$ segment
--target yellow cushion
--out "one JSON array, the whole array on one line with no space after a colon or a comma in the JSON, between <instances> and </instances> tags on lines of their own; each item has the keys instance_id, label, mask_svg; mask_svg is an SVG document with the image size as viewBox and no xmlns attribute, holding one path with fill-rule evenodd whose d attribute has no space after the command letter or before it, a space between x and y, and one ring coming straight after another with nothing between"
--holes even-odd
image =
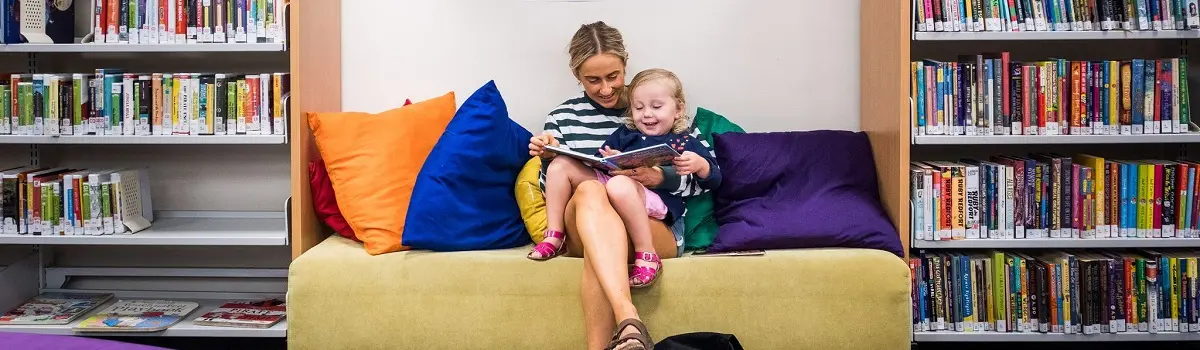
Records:
<instances>
[{"instance_id":1,"label":"yellow cushion","mask_svg":"<svg viewBox=\"0 0 1200 350\"><path fill-rule=\"evenodd\" d=\"M526 229L535 244L543 240L547 224L545 202L543 193L539 185L539 180L541 161L540 157L532 157L523 167L519 173L514 188L515 194Z\"/></svg>"},{"instance_id":2,"label":"yellow cushion","mask_svg":"<svg viewBox=\"0 0 1200 350\"><path fill-rule=\"evenodd\" d=\"M378 113L349 112L309 113L307 118L320 154L325 162L340 210L368 253L375 255L409 249L401 245L401 237L412 192L419 171L456 111L455 94L450 92L442 96Z\"/></svg>"}]
</instances>

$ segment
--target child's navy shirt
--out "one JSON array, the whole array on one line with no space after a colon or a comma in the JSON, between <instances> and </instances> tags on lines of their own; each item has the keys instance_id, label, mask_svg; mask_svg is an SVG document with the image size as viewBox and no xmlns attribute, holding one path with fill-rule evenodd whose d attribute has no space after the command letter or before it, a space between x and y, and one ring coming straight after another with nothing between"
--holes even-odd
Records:
<instances>
[{"instance_id":1,"label":"child's navy shirt","mask_svg":"<svg viewBox=\"0 0 1200 350\"><path fill-rule=\"evenodd\" d=\"M699 175L695 175L700 187L711 191L719 187L722 180L720 169L706 147L697 139L685 133L681 134L670 133L657 136L648 136L635 129L625 126L621 126L608 137L600 149L607 147L624 152L664 144L668 144L681 154L689 150L705 159L711 165L708 179L701 179ZM664 223L670 226L678 219L682 217L685 206L683 199L677 195L673 195L669 189L657 189L650 189L659 196L667 207L670 215L665 218ZM597 156L601 156L598 152Z\"/></svg>"}]
</instances>

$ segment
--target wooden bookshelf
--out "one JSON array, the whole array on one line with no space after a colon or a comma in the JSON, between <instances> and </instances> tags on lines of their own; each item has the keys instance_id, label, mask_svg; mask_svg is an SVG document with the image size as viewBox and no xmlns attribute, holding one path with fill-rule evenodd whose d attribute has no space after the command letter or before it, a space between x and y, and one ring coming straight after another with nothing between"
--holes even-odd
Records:
<instances>
[{"instance_id":1,"label":"wooden bookshelf","mask_svg":"<svg viewBox=\"0 0 1200 350\"><path fill-rule=\"evenodd\" d=\"M910 12L911 4L907 1L869 1L862 4L860 11L860 129L867 133L871 141L879 184L882 203L898 232L907 257L909 247L909 190L908 179L910 136L908 119L909 101L909 64L911 35Z\"/></svg>"},{"instance_id":2,"label":"wooden bookshelf","mask_svg":"<svg viewBox=\"0 0 1200 350\"><path fill-rule=\"evenodd\" d=\"M341 1L299 1L291 3L289 35L291 70L291 115L289 133L291 137L291 233L292 260L299 257L302 253L319 243L329 234L318 221L313 210L308 169L308 163L319 157L308 123L306 114L312 112L341 111Z\"/></svg>"}]
</instances>

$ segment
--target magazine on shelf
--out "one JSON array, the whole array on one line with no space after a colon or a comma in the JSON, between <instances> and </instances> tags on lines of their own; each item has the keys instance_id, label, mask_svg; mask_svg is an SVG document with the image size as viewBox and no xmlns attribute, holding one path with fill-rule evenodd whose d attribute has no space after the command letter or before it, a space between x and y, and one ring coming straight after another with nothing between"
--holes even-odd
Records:
<instances>
[{"instance_id":1,"label":"magazine on shelf","mask_svg":"<svg viewBox=\"0 0 1200 350\"><path fill-rule=\"evenodd\" d=\"M262 300L232 301L208 312L193 320L193 324L206 326L252 328L269 328L286 318L286 306L283 300L277 299Z\"/></svg>"},{"instance_id":2,"label":"magazine on shelf","mask_svg":"<svg viewBox=\"0 0 1200 350\"><path fill-rule=\"evenodd\" d=\"M151 332L162 331L179 322L199 306L197 302L183 301L153 300L120 300L115 303L80 322L74 329L80 332Z\"/></svg>"},{"instance_id":3,"label":"magazine on shelf","mask_svg":"<svg viewBox=\"0 0 1200 350\"><path fill-rule=\"evenodd\" d=\"M67 324L89 311L97 307L110 299L113 294L89 294L45 293L32 298L14 308L0 315L0 325L44 325Z\"/></svg>"},{"instance_id":4,"label":"magazine on shelf","mask_svg":"<svg viewBox=\"0 0 1200 350\"><path fill-rule=\"evenodd\" d=\"M659 145L642 148L602 158L578 152L558 146L544 146L548 151L578 159L592 167L604 170L630 169L645 166L652 166L668 164L681 154L667 144L659 144Z\"/></svg>"}]
</instances>

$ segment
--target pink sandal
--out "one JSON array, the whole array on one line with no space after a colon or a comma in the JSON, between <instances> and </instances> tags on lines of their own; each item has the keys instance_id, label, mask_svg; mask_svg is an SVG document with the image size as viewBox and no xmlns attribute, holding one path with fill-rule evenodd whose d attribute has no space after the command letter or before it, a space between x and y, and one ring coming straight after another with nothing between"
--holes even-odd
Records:
<instances>
[{"instance_id":1,"label":"pink sandal","mask_svg":"<svg viewBox=\"0 0 1200 350\"><path fill-rule=\"evenodd\" d=\"M526 257L532 260L544 261L558 256L566 252L565 238L565 234L559 231L547 230L544 235L545 238L555 238L559 239L559 244L557 247L553 244L549 243L544 240L533 247L532 251ZM535 257L531 254L535 252L539 253L540 257Z\"/></svg>"},{"instance_id":2,"label":"pink sandal","mask_svg":"<svg viewBox=\"0 0 1200 350\"><path fill-rule=\"evenodd\" d=\"M658 264L657 268L636 265L636 261L631 270L630 277L630 286L633 288L641 288L650 286L657 280L658 274L662 267L661 260L657 254L649 252L634 252L638 260Z\"/></svg>"}]
</instances>

